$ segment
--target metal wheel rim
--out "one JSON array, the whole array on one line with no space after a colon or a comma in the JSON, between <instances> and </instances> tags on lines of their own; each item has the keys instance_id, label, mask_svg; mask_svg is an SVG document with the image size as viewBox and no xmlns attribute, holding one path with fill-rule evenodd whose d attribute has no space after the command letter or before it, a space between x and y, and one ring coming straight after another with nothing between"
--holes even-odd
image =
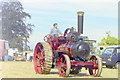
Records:
<instances>
[{"instance_id":1,"label":"metal wheel rim","mask_svg":"<svg viewBox=\"0 0 120 80\"><path fill-rule=\"evenodd\" d=\"M90 74L90 75L93 75L94 77L100 77L101 74L102 72L102 61L101 58L99 56L95 56L97 58L97 61L95 61L94 66L96 66L99 67L96 69L93 67L93 68L89 68L89 74L91 70L93 74ZM98 62L97 61L98 61ZM97 63L96 63L97 62Z\"/></svg>"},{"instance_id":2,"label":"metal wheel rim","mask_svg":"<svg viewBox=\"0 0 120 80\"><path fill-rule=\"evenodd\" d=\"M58 71L60 76L63 77L68 77L70 73L70 67L71 69L70 60L68 56L69 55L63 55L59 58L58 63Z\"/></svg>"},{"instance_id":3,"label":"metal wheel rim","mask_svg":"<svg viewBox=\"0 0 120 80\"><path fill-rule=\"evenodd\" d=\"M117 69L120 69L120 62L117 62L115 65L116 70Z\"/></svg>"},{"instance_id":4,"label":"metal wheel rim","mask_svg":"<svg viewBox=\"0 0 120 80\"><path fill-rule=\"evenodd\" d=\"M36 46L34 53L34 66L36 73L41 74L43 70L45 58L44 57L44 51L43 47L39 42Z\"/></svg>"}]
</instances>

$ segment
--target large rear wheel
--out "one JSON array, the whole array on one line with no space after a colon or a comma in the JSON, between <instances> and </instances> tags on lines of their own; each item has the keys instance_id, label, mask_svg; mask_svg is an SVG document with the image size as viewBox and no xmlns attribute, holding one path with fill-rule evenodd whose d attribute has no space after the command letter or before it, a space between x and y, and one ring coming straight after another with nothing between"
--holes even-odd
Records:
<instances>
[{"instance_id":1,"label":"large rear wheel","mask_svg":"<svg viewBox=\"0 0 120 80\"><path fill-rule=\"evenodd\" d=\"M68 55L62 54L64 55L61 55L58 61L58 70L59 76L64 77L68 77L70 73L71 66L70 61L70 57L69 59Z\"/></svg>"},{"instance_id":2,"label":"large rear wheel","mask_svg":"<svg viewBox=\"0 0 120 80\"><path fill-rule=\"evenodd\" d=\"M39 43L41 42L37 43L37 44L34 51L34 68L36 73L41 74L48 74L50 72L52 64L52 51L51 46L47 43Z\"/></svg>"}]
</instances>

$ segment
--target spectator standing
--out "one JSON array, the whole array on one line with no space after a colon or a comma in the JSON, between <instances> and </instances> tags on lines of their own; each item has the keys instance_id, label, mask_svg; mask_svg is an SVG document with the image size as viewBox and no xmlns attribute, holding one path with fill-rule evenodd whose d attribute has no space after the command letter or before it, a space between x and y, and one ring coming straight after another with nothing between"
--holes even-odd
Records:
<instances>
[{"instance_id":1,"label":"spectator standing","mask_svg":"<svg viewBox=\"0 0 120 80\"><path fill-rule=\"evenodd\" d=\"M104 48L102 47L100 47L99 53L101 56L104 50Z\"/></svg>"},{"instance_id":2,"label":"spectator standing","mask_svg":"<svg viewBox=\"0 0 120 80\"><path fill-rule=\"evenodd\" d=\"M33 59L33 52L30 53L30 57L29 61L31 61L32 63Z\"/></svg>"}]
</instances>

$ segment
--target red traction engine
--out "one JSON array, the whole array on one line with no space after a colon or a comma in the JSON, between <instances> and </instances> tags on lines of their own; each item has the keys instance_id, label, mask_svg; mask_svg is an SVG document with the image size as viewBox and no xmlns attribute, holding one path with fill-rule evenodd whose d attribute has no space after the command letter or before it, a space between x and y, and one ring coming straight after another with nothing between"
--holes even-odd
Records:
<instances>
[{"instance_id":1,"label":"red traction engine","mask_svg":"<svg viewBox=\"0 0 120 80\"><path fill-rule=\"evenodd\" d=\"M85 42L85 41L81 35L83 32L83 18L84 12L78 12L78 31L76 32L74 28L67 28L65 31L63 36L53 37L55 36L47 35L44 38L44 43L41 42L37 43L37 44L34 50L34 68L36 73L39 74L46 74L50 73L51 68L53 68L57 66L58 70L59 76L64 77L68 77L70 73L71 74L78 74L83 67L85 67L85 69L89 71L89 74L95 76L95 77L99 77L101 75L102 69L102 63L101 58L97 57L99 56L92 55L88 60L88 56L90 56L90 49L89 44Z\"/></svg>"}]
</instances>

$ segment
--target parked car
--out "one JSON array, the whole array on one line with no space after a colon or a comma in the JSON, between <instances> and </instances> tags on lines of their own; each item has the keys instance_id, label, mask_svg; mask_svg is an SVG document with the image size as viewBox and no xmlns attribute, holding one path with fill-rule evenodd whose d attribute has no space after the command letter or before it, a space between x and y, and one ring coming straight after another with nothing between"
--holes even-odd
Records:
<instances>
[{"instance_id":1,"label":"parked car","mask_svg":"<svg viewBox=\"0 0 120 80\"><path fill-rule=\"evenodd\" d=\"M25 57L21 54L17 54L19 55L15 57L15 61L25 61Z\"/></svg>"},{"instance_id":2,"label":"parked car","mask_svg":"<svg viewBox=\"0 0 120 80\"><path fill-rule=\"evenodd\" d=\"M105 49L100 57L102 58L102 62L104 66L105 64L107 68L113 68L114 67L118 69L119 68L120 70L120 46L115 46L117 47L114 46L112 47L108 47Z\"/></svg>"}]
</instances>

